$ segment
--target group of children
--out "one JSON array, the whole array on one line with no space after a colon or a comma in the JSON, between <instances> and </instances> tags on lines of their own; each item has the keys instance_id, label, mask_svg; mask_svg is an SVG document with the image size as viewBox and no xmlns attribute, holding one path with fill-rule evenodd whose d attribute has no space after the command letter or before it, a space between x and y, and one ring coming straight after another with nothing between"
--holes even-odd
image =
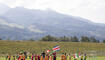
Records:
<instances>
[{"instance_id":1,"label":"group of children","mask_svg":"<svg viewBox=\"0 0 105 60\"><path fill-rule=\"evenodd\" d=\"M26 59L26 55L25 57L24 53L20 53L16 56L12 56L9 54L6 56L6 60L25 60Z\"/></svg>"},{"instance_id":2,"label":"group of children","mask_svg":"<svg viewBox=\"0 0 105 60\"><path fill-rule=\"evenodd\" d=\"M29 59L34 60L56 60L56 52L55 52L51 54L43 52L42 51L41 55L36 54L32 54L31 58Z\"/></svg>"},{"instance_id":3,"label":"group of children","mask_svg":"<svg viewBox=\"0 0 105 60\"><path fill-rule=\"evenodd\" d=\"M6 58L6 60L27 60L27 57L28 59L29 60L56 60L57 59L58 60L56 54L56 52L54 52L51 54L43 52L39 55L40 54L33 54L29 56L29 59L27 56L27 54L23 53L19 53L16 57L14 56L8 55ZM74 56L69 54L67 55L66 53L62 53L62 54L59 60L86 60L87 59L86 54L80 54L82 55L78 57L80 58L75 58Z\"/></svg>"},{"instance_id":4,"label":"group of children","mask_svg":"<svg viewBox=\"0 0 105 60\"><path fill-rule=\"evenodd\" d=\"M79 56L74 56L75 54L72 55L68 54L68 55L65 53L64 52L61 56L61 60L87 60L87 58L86 54L82 54Z\"/></svg>"}]
</instances>

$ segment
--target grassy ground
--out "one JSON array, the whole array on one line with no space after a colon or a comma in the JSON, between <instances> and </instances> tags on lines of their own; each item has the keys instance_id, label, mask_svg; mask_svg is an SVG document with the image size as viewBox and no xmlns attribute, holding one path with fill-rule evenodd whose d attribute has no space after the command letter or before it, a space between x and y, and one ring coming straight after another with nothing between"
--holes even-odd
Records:
<instances>
[{"instance_id":1,"label":"grassy ground","mask_svg":"<svg viewBox=\"0 0 105 60\"><path fill-rule=\"evenodd\" d=\"M0 41L0 54L3 53L11 53L11 54L13 53L17 53L22 50L30 52L40 53L44 50L50 49L54 48L52 47L56 45L60 45L60 47L61 49L59 53L65 52L69 53L67 52L73 53L77 52L77 50L84 52L89 51L100 51L98 52L104 51L105 53L105 44L103 43L83 43L69 42L41 42L27 41L20 41L22 42L18 41L17 42L15 41Z\"/></svg>"},{"instance_id":2,"label":"grassy ground","mask_svg":"<svg viewBox=\"0 0 105 60\"><path fill-rule=\"evenodd\" d=\"M89 58L88 56L87 60L105 60L105 57L91 57ZM5 57L0 57L0 60L6 60ZM60 57L57 57L57 60L60 60ZM32 60L30 59L25 59L28 60ZM69 60L68 58L67 60ZM72 60L73 60L73 59L72 58Z\"/></svg>"}]
</instances>

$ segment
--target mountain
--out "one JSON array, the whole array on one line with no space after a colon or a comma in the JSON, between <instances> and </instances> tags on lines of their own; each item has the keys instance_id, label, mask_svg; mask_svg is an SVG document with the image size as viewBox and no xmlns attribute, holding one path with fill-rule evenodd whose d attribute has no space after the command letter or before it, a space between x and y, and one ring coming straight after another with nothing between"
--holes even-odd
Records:
<instances>
[{"instance_id":1,"label":"mountain","mask_svg":"<svg viewBox=\"0 0 105 60\"><path fill-rule=\"evenodd\" d=\"M40 36L39 32L40 33L42 33L40 30L36 29L33 27L32 26L26 27L13 23L9 23L5 21L2 19L0 19L0 37L5 40L7 39L16 40L26 40L31 38L36 39L34 38L39 38Z\"/></svg>"},{"instance_id":2,"label":"mountain","mask_svg":"<svg viewBox=\"0 0 105 60\"><path fill-rule=\"evenodd\" d=\"M12 36L13 39L26 39L35 38L37 39L46 35L50 35L48 34L59 37L62 36L79 36L77 37L86 36L92 36L96 37L96 38L101 40L105 38L104 36L105 32L104 33L105 29L105 25L104 24L100 24L94 23L86 19L78 17L62 14L52 10L34 10L21 7L15 7L17 8L12 8L10 9L0 17L2 20L3 21L7 22L8 23L7 25L5 23L4 25L2 24L4 26L6 25L7 27L3 30L3 29L2 27L1 29L2 31L0 31L1 33L6 31L7 33L8 31L8 34L4 33L2 34L9 35L6 38L10 36ZM15 38L16 36L14 35L19 35L19 37ZM11 25L15 27L10 27ZM15 33L13 34L10 33ZM10 30L7 30L8 29Z\"/></svg>"}]
</instances>

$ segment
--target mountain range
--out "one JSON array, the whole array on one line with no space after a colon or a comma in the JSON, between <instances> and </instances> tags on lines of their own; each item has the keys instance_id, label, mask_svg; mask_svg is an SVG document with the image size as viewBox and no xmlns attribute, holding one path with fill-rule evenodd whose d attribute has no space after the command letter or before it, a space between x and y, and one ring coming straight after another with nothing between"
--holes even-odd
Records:
<instances>
[{"instance_id":1,"label":"mountain range","mask_svg":"<svg viewBox=\"0 0 105 60\"><path fill-rule=\"evenodd\" d=\"M18 40L27 40L32 38L37 40L38 39L44 36L49 35L60 37L63 36L79 36L77 37L85 36L89 36L89 37L91 36L97 38L99 40L105 39L105 24L101 24L92 22L89 20L84 18L68 15L60 13L57 12L49 9L47 10L41 10L29 9L22 7L10 8L3 5L1 7L0 5L0 9L2 9L0 13L0 37L5 40L5 39Z\"/></svg>"}]
</instances>

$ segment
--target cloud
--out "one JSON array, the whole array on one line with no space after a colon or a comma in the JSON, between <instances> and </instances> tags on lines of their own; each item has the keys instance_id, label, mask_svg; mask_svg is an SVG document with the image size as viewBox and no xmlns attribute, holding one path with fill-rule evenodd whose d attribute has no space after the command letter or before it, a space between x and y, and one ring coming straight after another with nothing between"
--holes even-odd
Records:
<instances>
[{"instance_id":1,"label":"cloud","mask_svg":"<svg viewBox=\"0 0 105 60\"><path fill-rule=\"evenodd\" d=\"M1 3L5 4L11 7L21 6L26 7L31 6L36 3L34 2L37 0L0 0L0 4Z\"/></svg>"},{"instance_id":2,"label":"cloud","mask_svg":"<svg viewBox=\"0 0 105 60\"><path fill-rule=\"evenodd\" d=\"M16 0L0 0L0 3L5 4L9 6L14 6L16 2Z\"/></svg>"},{"instance_id":3,"label":"cloud","mask_svg":"<svg viewBox=\"0 0 105 60\"><path fill-rule=\"evenodd\" d=\"M0 24L8 26L14 28L15 27L20 29L24 29L26 27L13 23L9 23L1 19L0 20Z\"/></svg>"},{"instance_id":4,"label":"cloud","mask_svg":"<svg viewBox=\"0 0 105 60\"><path fill-rule=\"evenodd\" d=\"M78 9L75 9L75 11L73 12L74 14L91 20L91 21L98 22L98 23L100 22L100 23L103 23L104 22L105 23L105 20L104 20L105 19L105 8L104 7L105 7L105 1L104 0L87 0L87 1L85 1L85 2L83 1L83 4L80 5L80 7ZM86 4L86 2L88 3ZM86 5L85 4L86 4ZM84 5L84 6L83 6Z\"/></svg>"},{"instance_id":5,"label":"cloud","mask_svg":"<svg viewBox=\"0 0 105 60\"><path fill-rule=\"evenodd\" d=\"M45 33L34 26L36 25L31 25L27 28L31 31L37 33Z\"/></svg>"},{"instance_id":6,"label":"cloud","mask_svg":"<svg viewBox=\"0 0 105 60\"><path fill-rule=\"evenodd\" d=\"M0 3L3 3L11 7L22 6L26 8L35 9L40 9L44 10L48 8L58 11L58 12L70 15L79 16L85 18L86 18L92 21L97 22L103 23L104 22L105 24L105 19L104 21L105 17L105 7L104 9L105 5L105 0L0 0Z\"/></svg>"}]
</instances>

